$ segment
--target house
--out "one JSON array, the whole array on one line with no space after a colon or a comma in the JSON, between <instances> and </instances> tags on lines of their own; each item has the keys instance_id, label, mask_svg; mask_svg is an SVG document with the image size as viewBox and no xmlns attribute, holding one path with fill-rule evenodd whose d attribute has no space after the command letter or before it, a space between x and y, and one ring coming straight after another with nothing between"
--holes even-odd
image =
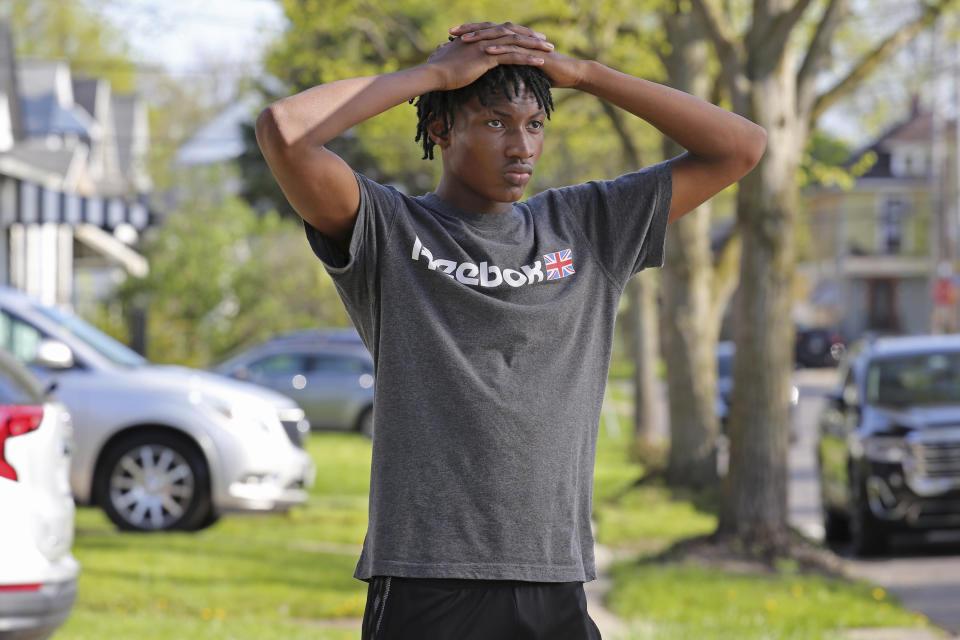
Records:
<instances>
[{"instance_id":1,"label":"house","mask_svg":"<svg viewBox=\"0 0 960 640\"><path fill-rule=\"evenodd\" d=\"M937 279L956 272L956 207L949 204L956 201L956 175L956 124L935 119L931 112L922 110L915 104L909 116L850 157L851 166L869 152L876 158L869 170L854 180L852 188L814 186L804 192L803 207L812 240L810 260L798 265L798 271L813 286L809 303L797 310L799 323L839 327L849 341L869 332L917 334L938 330L937 312L955 315L955 310L937 309L935 298ZM942 241L953 233L952 249ZM933 160L937 151L944 151L943 160Z\"/></svg>"},{"instance_id":2,"label":"house","mask_svg":"<svg viewBox=\"0 0 960 640\"><path fill-rule=\"evenodd\" d=\"M144 166L149 143L146 107L137 97L112 94L110 83L102 79L73 77L66 61L16 59L8 24L0 22L0 283L14 286L48 303L74 306L104 297L126 273L144 276L148 267L145 259L133 248L141 231L156 220L146 203L152 185Z\"/></svg>"}]
</instances>

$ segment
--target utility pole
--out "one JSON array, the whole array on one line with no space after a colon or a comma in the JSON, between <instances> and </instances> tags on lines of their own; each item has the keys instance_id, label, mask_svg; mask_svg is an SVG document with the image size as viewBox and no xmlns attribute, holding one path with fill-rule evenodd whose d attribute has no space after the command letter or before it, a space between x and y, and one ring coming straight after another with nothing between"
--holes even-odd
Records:
<instances>
[{"instance_id":1,"label":"utility pole","mask_svg":"<svg viewBox=\"0 0 960 640\"><path fill-rule=\"evenodd\" d=\"M960 39L954 39L954 53L953 76L954 100L953 119L954 141L953 166L955 171L953 177L953 222L960 235ZM960 259L960 248L957 244L957 236L954 237L953 253L950 258L956 264ZM957 305L955 303L952 310L954 322L953 330L957 332L959 315ZM960 32L960 15L954 13L953 33Z\"/></svg>"},{"instance_id":2,"label":"utility pole","mask_svg":"<svg viewBox=\"0 0 960 640\"><path fill-rule=\"evenodd\" d=\"M948 333L953 325L953 305L948 305L947 287L953 276L953 261L956 254L951 222L946 212L946 199L944 195L946 144L941 99L941 45L939 23L933 26L931 37L931 153L929 193L930 202L932 238L931 248L932 260L932 290L934 301L931 327L934 333Z\"/></svg>"}]
</instances>

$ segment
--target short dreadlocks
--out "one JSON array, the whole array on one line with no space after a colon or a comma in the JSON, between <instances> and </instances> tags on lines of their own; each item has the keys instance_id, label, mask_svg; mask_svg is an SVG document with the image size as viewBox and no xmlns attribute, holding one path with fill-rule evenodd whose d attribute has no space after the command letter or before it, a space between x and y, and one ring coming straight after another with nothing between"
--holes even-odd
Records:
<instances>
[{"instance_id":1,"label":"short dreadlocks","mask_svg":"<svg viewBox=\"0 0 960 640\"><path fill-rule=\"evenodd\" d=\"M434 91L425 94L416 99L418 122L415 142L421 142L424 152L423 159L434 159L433 149L435 145L429 134L428 127L436 120L441 120L443 125L440 135L445 135L453 128L455 111L475 95L483 106L487 106L489 96L502 93L511 101L519 95L522 87L526 87L534 96L539 107L545 110L548 120L554 105L550 91L551 85L549 78L541 69L527 65L499 65L490 69L471 84L451 91Z\"/></svg>"}]
</instances>

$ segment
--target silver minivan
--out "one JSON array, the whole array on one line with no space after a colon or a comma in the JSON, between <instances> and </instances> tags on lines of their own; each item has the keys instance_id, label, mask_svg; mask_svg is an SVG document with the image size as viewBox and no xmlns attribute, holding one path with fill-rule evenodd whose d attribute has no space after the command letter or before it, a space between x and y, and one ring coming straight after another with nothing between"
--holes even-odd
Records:
<instances>
[{"instance_id":1,"label":"silver minivan","mask_svg":"<svg viewBox=\"0 0 960 640\"><path fill-rule=\"evenodd\" d=\"M310 427L297 403L276 392L207 372L175 366L156 366L71 313L41 304L17 290L0 287L0 345L29 366L43 382L56 385L56 396L66 405L74 421L74 447L69 478L77 504L98 504L118 527L128 530L198 529L215 522L221 513L232 511L282 511L305 501L316 470L302 443Z\"/></svg>"}]
</instances>

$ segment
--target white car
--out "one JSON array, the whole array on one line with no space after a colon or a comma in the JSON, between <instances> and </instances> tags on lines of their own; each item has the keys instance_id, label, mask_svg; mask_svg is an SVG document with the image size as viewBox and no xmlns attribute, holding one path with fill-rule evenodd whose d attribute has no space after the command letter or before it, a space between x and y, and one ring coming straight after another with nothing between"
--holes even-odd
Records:
<instances>
[{"instance_id":1,"label":"white car","mask_svg":"<svg viewBox=\"0 0 960 640\"><path fill-rule=\"evenodd\" d=\"M8 354L0 350L0 524L0 640L30 640L47 638L67 619L76 598L79 565L71 553L74 529L74 506L68 480L71 419L62 404L53 400L27 370Z\"/></svg>"},{"instance_id":2,"label":"white car","mask_svg":"<svg viewBox=\"0 0 960 640\"><path fill-rule=\"evenodd\" d=\"M304 502L314 477L314 464L302 445L310 426L296 402L274 391L207 372L174 366L156 366L71 313L44 305L13 289L0 288L0 345L29 366L43 382L57 384L57 397L67 406L74 421L74 443L70 481L77 504L98 504L121 530L194 530L213 524L221 513L232 511L282 511Z\"/></svg>"}]
</instances>

